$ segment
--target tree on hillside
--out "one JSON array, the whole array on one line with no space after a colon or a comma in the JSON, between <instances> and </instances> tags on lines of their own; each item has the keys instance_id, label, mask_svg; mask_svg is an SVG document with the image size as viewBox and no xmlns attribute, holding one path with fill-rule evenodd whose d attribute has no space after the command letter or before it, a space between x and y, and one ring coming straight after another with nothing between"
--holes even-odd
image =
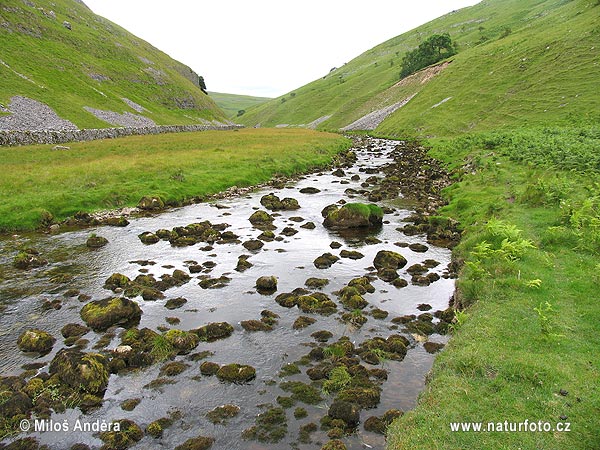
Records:
<instances>
[{"instance_id":1,"label":"tree on hillside","mask_svg":"<svg viewBox=\"0 0 600 450\"><path fill-rule=\"evenodd\" d=\"M402 67L400 75L403 78L414 73L423 68L456 54L456 47L447 33L441 35L435 34L431 36L419 45L418 48L407 53L404 57L402 63Z\"/></svg>"}]
</instances>

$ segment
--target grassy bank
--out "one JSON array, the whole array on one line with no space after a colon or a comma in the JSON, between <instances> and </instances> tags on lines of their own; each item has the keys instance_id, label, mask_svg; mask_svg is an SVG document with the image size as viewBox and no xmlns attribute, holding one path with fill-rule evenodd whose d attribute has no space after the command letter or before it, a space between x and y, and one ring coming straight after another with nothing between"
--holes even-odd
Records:
<instances>
[{"instance_id":1,"label":"grassy bank","mask_svg":"<svg viewBox=\"0 0 600 450\"><path fill-rule=\"evenodd\" d=\"M214 131L148 136L137 136L118 139L69 144L70 150L52 150L52 146L44 145L13 148L0 148L0 166L3 174L0 178L0 231L33 229L39 226L42 215L46 210L58 221L79 211L89 212L110 208L136 205L143 195L159 195L168 202L175 203L187 198L215 193L235 185L239 187L253 185L266 181L276 174L290 175L330 163L334 155L350 145L350 141L338 135L304 130L263 130L246 129L228 132Z\"/></svg>"},{"instance_id":2,"label":"grassy bank","mask_svg":"<svg viewBox=\"0 0 600 450\"><path fill-rule=\"evenodd\" d=\"M464 228L464 238L455 251L455 257L465 262L458 281L458 300L465 309L459 314L455 332L449 344L436 360L426 390L422 393L418 407L393 424L388 433L388 449L503 449L516 448L529 449L600 448L600 362L598 358L600 311L598 299L600 236L600 195L598 155L600 131L597 127L560 129L529 129L471 135L457 139L432 141L432 155L445 161L456 173L457 182L445 192L451 202L441 213L457 218ZM553 428L559 422L570 422L570 432L451 432L451 423L460 422L492 422L525 422L549 422Z\"/></svg>"}]
</instances>

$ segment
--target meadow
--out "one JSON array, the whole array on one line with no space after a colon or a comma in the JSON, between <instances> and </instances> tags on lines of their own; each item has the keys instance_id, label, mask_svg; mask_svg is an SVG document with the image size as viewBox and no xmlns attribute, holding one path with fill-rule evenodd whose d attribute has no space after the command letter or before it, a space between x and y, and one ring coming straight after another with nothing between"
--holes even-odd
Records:
<instances>
[{"instance_id":1,"label":"meadow","mask_svg":"<svg viewBox=\"0 0 600 450\"><path fill-rule=\"evenodd\" d=\"M70 150L53 150L53 146L46 145L0 148L0 165L3 175L0 179L0 231L30 230L38 227L43 216L52 215L55 221L59 221L79 211L90 212L127 206L135 206L143 195L158 195L171 205L178 205L185 199L217 193L232 186L245 187L261 183L279 174L288 176L329 164L337 153L349 147L351 141L339 135L303 130L276 130L244 129L233 131L213 131L132 137L68 144Z\"/></svg>"},{"instance_id":2,"label":"meadow","mask_svg":"<svg viewBox=\"0 0 600 450\"><path fill-rule=\"evenodd\" d=\"M421 395L418 407L394 423L388 431L388 449L423 448L495 448L591 449L600 447L600 364L598 360L600 311L597 297L600 245L600 188L598 176L598 128L592 125L582 127L521 129L430 141L432 155L444 161L453 172L456 182L444 192L449 202L439 213L460 220L464 237L452 256L463 265L457 284L455 299L460 307L450 342L436 360L425 391ZM553 432L452 432L451 423L520 422L550 422ZM570 423L570 432L553 431L559 422Z\"/></svg>"}]
</instances>

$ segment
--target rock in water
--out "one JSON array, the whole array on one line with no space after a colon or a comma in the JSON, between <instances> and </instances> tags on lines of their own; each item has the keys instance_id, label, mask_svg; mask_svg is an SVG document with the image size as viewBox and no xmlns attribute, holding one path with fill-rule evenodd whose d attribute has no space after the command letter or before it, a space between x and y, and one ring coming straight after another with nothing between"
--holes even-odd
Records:
<instances>
[{"instance_id":1,"label":"rock in water","mask_svg":"<svg viewBox=\"0 0 600 450\"><path fill-rule=\"evenodd\" d=\"M376 227L382 225L383 215L383 210L375 204L348 203L337 209L330 209L327 213L326 217L323 223L325 227L335 229L360 228Z\"/></svg>"}]
</instances>

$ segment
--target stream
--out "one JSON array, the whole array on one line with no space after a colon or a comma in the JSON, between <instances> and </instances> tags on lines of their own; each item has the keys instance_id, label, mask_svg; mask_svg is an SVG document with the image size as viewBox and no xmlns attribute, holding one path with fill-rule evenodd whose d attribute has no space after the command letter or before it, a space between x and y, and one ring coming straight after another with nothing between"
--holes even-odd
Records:
<instances>
[{"instance_id":1,"label":"stream","mask_svg":"<svg viewBox=\"0 0 600 450\"><path fill-rule=\"evenodd\" d=\"M374 366L361 361L366 368L387 370L387 380L381 382L380 403L374 408L361 410L358 428L341 439L349 449L385 448L385 436L364 430L363 424L369 416L380 416L390 409L406 411L414 407L434 358L422 345L427 339L444 345L448 337L436 333L424 338L406 330L394 317L445 310L454 291L454 280L443 276L450 262L451 250L428 244L424 235L407 236L400 230L413 211L404 208L401 199L377 202L386 209L383 227L353 233L332 231L323 226L322 208L341 201L370 203L347 189L361 190L366 178L383 176L376 169L393 162L389 155L398 142L371 138L367 148L354 148L358 158L353 167L344 168L345 176L335 176L330 171L307 175L281 189L261 189L244 196L187 206L147 217L133 218L126 228L104 226L52 235L28 234L0 237L0 375L17 376L31 363L45 363L38 371L48 371L48 364L64 345L60 330L67 323L83 323L79 314L87 299L97 300L115 295L102 285L114 272L133 278L142 273L159 277L179 269L191 275L191 281L164 291L166 298L151 302L135 297L143 312L138 328L190 330L212 322L227 322L235 328L230 337L212 342L200 342L191 355L209 351L202 361L183 354L173 359L188 364L184 371L160 386L148 387L150 382L160 377L161 362L129 373L111 374L102 406L84 415L78 408L51 415L54 422L130 419L144 429L149 423L170 414L175 419L159 439L147 434L131 448L171 449L198 435L214 437L213 450L260 449L318 449L330 439L319 424L336 395L324 395L316 405L299 401L285 410L288 431L278 443L267 443L242 439L242 432L253 425L266 404L278 407L277 397L292 395L279 387L282 381L300 381L310 384L305 365L298 365L300 373L280 377L282 366L300 361L313 347L330 345L346 335L357 347L367 339L402 334L410 343L403 361L388 359ZM139 233L173 228L207 220L214 224L226 222L242 243L261 234L247 219L261 206L260 198L269 193L298 200L301 209L273 213L276 238L257 251L248 251L239 243L174 247L164 240L145 246L138 237ZM338 304L337 312L328 316L282 307L274 300L279 294L305 287L305 281L312 277L329 279L329 283L319 290ZM364 310L367 322L360 328L339 319L346 311L335 294L352 279L369 275L375 292L363 294L369 304ZM98 449L104 444L94 432L37 432L21 433L18 438L31 436L52 449L67 449L79 442ZM244 384L222 382L214 376L202 376L198 367L204 362L249 364L256 369L256 379ZM378 278L372 262L380 250L396 251L405 257L408 264L397 272L409 283L401 289ZM45 330L57 339L51 352L41 357L19 351L16 343L20 333L33 327ZM12 268L12 261L19 247L35 247L50 264L27 272ZM442 278L426 286L413 284L406 268L431 259L440 263L429 270ZM263 309L279 315L271 331L245 331L239 322L260 319ZM342 257L328 269L317 269L312 261L327 251L339 256L342 250L357 251L365 256L357 260ZM212 424L205 414L224 403L238 405L240 413L223 424ZM260 294L254 286L260 276L274 276L279 280L276 293ZM229 283L217 289L202 289L196 276L229 277ZM88 249L85 242L92 232L107 238L109 244L99 249ZM103 334L90 331L82 337L90 342L84 351L92 351ZM188 300L180 309L165 309L165 301L179 296ZM316 322L300 330L291 327L299 316L312 317ZM312 421L319 428L300 442L299 429ZM334 334L326 343L319 343L310 335L322 329ZM234 270L241 254L249 255L250 268L242 272ZM116 328L105 351L119 347L122 329ZM134 397L142 400L133 411L123 411L120 403ZM380 320L369 314L374 307L390 313ZM293 411L300 406L308 411L306 417L296 419ZM407 244L426 244L426 252L409 250ZM286 226L298 231L289 237L280 234ZM56 274L67 274L67 283L56 283ZM300 188L317 187L318 193L300 193ZM191 266L202 266L202 273L190 273ZM306 222L314 222L316 229L301 228ZM334 240L342 244L338 249L329 246Z\"/></svg>"}]
</instances>

